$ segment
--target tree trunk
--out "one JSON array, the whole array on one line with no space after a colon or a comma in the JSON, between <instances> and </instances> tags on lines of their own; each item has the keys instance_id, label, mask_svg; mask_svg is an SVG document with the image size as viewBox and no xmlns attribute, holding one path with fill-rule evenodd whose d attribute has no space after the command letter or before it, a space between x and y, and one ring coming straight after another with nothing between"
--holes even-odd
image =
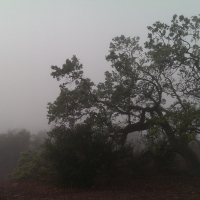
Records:
<instances>
[{"instance_id":1,"label":"tree trunk","mask_svg":"<svg viewBox=\"0 0 200 200\"><path fill-rule=\"evenodd\" d=\"M200 141L198 139L194 139L194 140L200 147Z\"/></svg>"},{"instance_id":2,"label":"tree trunk","mask_svg":"<svg viewBox=\"0 0 200 200\"><path fill-rule=\"evenodd\" d=\"M169 145L170 143L171 150L179 154L183 157L186 162L188 169L189 173L194 176L200 176L200 163L197 156L193 150L188 147L188 144L180 140L177 140L175 136L171 127L167 121L165 124L162 124L162 127L166 134L169 140ZM162 116L162 113L158 110L157 112L159 116Z\"/></svg>"},{"instance_id":3,"label":"tree trunk","mask_svg":"<svg viewBox=\"0 0 200 200\"><path fill-rule=\"evenodd\" d=\"M179 154L183 157L186 162L188 169L189 173L194 176L200 176L200 163L196 154L193 150L188 147L188 145L180 141L175 142L172 146L172 151L173 151Z\"/></svg>"}]
</instances>

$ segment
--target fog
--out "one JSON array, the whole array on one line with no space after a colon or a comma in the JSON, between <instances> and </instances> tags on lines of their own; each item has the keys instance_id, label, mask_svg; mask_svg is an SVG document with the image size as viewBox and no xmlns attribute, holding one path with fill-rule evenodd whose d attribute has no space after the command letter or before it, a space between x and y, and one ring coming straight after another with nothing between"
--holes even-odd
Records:
<instances>
[{"instance_id":1,"label":"fog","mask_svg":"<svg viewBox=\"0 0 200 200\"><path fill-rule=\"evenodd\" d=\"M34 133L45 129L49 129L47 118L47 103L55 100L59 93L59 83L50 76L51 70L51 65L61 66L67 58L71 58L74 54L79 58L84 67L85 76L89 77L96 83L103 80L105 70L109 70L109 63L104 59L108 52L109 44L113 37L122 35L134 37L139 35L141 39L141 44L145 42L147 35L147 26L151 25L156 21L160 21L169 23L174 14L182 14L188 17L199 14L200 0L189 1L185 0L170 0L166 1L152 0L108 0L95 1L91 0L31 0L22 1L20 0L9 0L11 1L0 0L0 24L1 28L0 35L0 67L1 71L0 76L0 132L4 132L9 129L20 128L24 128Z\"/></svg>"}]
</instances>

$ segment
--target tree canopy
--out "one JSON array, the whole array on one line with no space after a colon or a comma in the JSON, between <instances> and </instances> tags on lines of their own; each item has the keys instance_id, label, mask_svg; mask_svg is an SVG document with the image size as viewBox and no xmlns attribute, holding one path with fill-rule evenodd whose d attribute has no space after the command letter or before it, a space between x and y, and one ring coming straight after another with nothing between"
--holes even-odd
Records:
<instances>
[{"instance_id":1,"label":"tree canopy","mask_svg":"<svg viewBox=\"0 0 200 200\"><path fill-rule=\"evenodd\" d=\"M109 53L105 59L111 63L112 71L105 71L105 81L96 85L88 78L84 77L83 70L83 66L76 56L66 60L62 67L52 66L53 71L51 75L58 80L62 80L60 87L60 94L54 102L48 104L48 121L56 126L64 126L70 129L74 129L78 124L92 124L92 129L108 136L122 145L125 143L128 134L133 132L146 130L148 135L152 137L155 144L164 145L170 151L179 153L183 156L188 166L189 171L195 175L200 175L200 165L196 155L188 146L189 142L194 139L199 132L200 122L200 65L199 61L200 57L200 37L199 33L200 27L200 17L194 16L190 18L174 15L170 25L164 23L158 22L148 27L148 38L143 47L139 45L139 37L126 37L123 35L114 38L110 44Z\"/></svg>"}]
</instances>

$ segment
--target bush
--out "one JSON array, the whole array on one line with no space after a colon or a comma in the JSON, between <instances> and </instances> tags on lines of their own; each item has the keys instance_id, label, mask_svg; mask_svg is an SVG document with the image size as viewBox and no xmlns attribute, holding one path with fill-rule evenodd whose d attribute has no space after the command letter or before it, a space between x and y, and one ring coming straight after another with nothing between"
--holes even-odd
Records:
<instances>
[{"instance_id":1,"label":"bush","mask_svg":"<svg viewBox=\"0 0 200 200\"><path fill-rule=\"evenodd\" d=\"M45 158L49 161L57 172L58 178L59 183L68 185L69 186L78 186L85 187L93 185L95 177L101 172L103 164L108 166L112 151L112 146L107 137L104 135L94 132L89 125L77 125L74 130L68 129L64 127L57 127L47 134L49 134L49 138L45 141L43 154Z\"/></svg>"},{"instance_id":2,"label":"bush","mask_svg":"<svg viewBox=\"0 0 200 200\"><path fill-rule=\"evenodd\" d=\"M128 176L138 172L138 159L133 154L133 144L119 145L105 134L93 130L92 126L84 124L82 124L70 129L63 126L56 127L48 133L48 137L41 148L41 151L33 151L29 150L25 152L22 152L17 166L12 175L12 178L17 179L26 179L49 180L53 180L55 183L72 187L89 187L95 184L108 184L114 180L119 180L122 176L124 180Z\"/></svg>"},{"instance_id":3,"label":"bush","mask_svg":"<svg viewBox=\"0 0 200 200\"><path fill-rule=\"evenodd\" d=\"M43 158L39 153L28 150L29 151L23 152L22 152L16 168L12 174L12 178L17 179L30 179L30 178L38 180L46 180L51 174L52 173L49 166L48 167Z\"/></svg>"}]
</instances>

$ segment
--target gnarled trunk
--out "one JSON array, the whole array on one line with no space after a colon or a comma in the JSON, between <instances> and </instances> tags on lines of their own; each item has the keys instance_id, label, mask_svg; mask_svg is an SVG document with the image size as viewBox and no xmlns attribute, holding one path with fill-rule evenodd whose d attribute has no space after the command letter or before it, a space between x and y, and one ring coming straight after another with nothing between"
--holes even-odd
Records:
<instances>
[{"instance_id":1,"label":"gnarled trunk","mask_svg":"<svg viewBox=\"0 0 200 200\"><path fill-rule=\"evenodd\" d=\"M181 140L177 140L173 131L171 127L167 121L165 124L162 124L162 128L163 128L165 132L168 137L171 150L179 154L183 157L186 162L188 169L189 173L194 176L200 176L200 163L196 154L191 148L189 148L187 143ZM157 111L158 115L162 116L162 114L158 109Z\"/></svg>"},{"instance_id":2,"label":"gnarled trunk","mask_svg":"<svg viewBox=\"0 0 200 200\"><path fill-rule=\"evenodd\" d=\"M186 162L188 169L189 173L194 176L200 176L200 163L196 154L192 149L188 147L188 145L180 141L176 141L172 146L171 144L172 150L173 151L179 154L183 157Z\"/></svg>"}]
</instances>

